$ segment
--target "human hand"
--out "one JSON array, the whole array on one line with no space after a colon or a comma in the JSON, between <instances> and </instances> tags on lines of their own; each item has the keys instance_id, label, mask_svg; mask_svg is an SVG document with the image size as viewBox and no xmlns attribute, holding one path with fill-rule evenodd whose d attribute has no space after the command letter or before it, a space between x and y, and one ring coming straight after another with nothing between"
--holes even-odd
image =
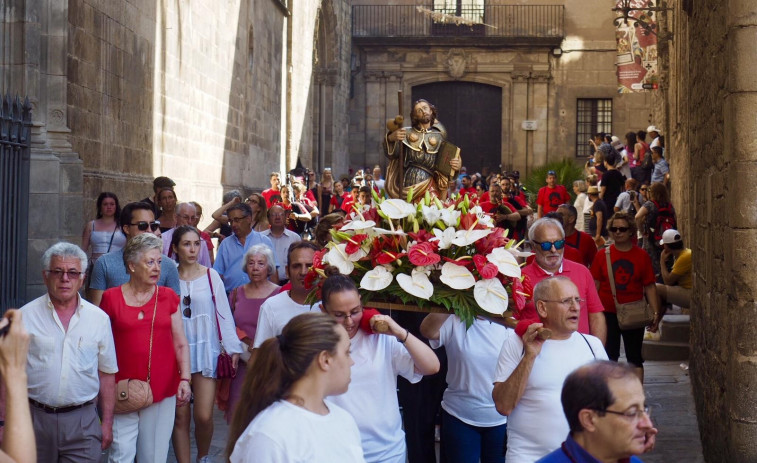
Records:
<instances>
[{"instance_id":1,"label":"human hand","mask_svg":"<svg viewBox=\"0 0 757 463\"><path fill-rule=\"evenodd\" d=\"M656 333L658 331L659 327L659 323L660 321L655 316L655 320L647 326L646 330L652 333Z\"/></svg>"},{"instance_id":2,"label":"human hand","mask_svg":"<svg viewBox=\"0 0 757 463\"><path fill-rule=\"evenodd\" d=\"M10 324L10 328L6 334L0 337L0 375L7 380L20 373L25 374L30 337L22 322L22 315L20 311L15 309L11 309L6 312L4 316L0 321L0 329Z\"/></svg>"},{"instance_id":3,"label":"human hand","mask_svg":"<svg viewBox=\"0 0 757 463\"><path fill-rule=\"evenodd\" d=\"M388 328L384 331L380 331L379 333L393 336L400 340L404 340L407 333L407 330L399 325L396 321L389 316L381 314L372 316L370 323L372 328L380 324L386 324Z\"/></svg>"},{"instance_id":4,"label":"human hand","mask_svg":"<svg viewBox=\"0 0 757 463\"><path fill-rule=\"evenodd\" d=\"M177 392L176 399L177 406L183 406L190 402L189 401L191 396L191 391L189 383L186 381L180 381Z\"/></svg>"},{"instance_id":5,"label":"human hand","mask_svg":"<svg viewBox=\"0 0 757 463\"><path fill-rule=\"evenodd\" d=\"M543 323L532 323L527 329L522 338L524 344L525 354L534 358L538 356L545 341L538 336L538 329L543 327Z\"/></svg>"},{"instance_id":6,"label":"human hand","mask_svg":"<svg viewBox=\"0 0 757 463\"><path fill-rule=\"evenodd\" d=\"M232 366L234 370L237 370L240 354L238 353L233 353L235 354L231 354L232 364Z\"/></svg>"},{"instance_id":7,"label":"human hand","mask_svg":"<svg viewBox=\"0 0 757 463\"><path fill-rule=\"evenodd\" d=\"M388 140L393 142L396 141L401 141L405 139L406 137L406 131L403 127L399 129L392 132L388 135Z\"/></svg>"},{"instance_id":8,"label":"human hand","mask_svg":"<svg viewBox=\"0 0 757 463\"><path fill-rule=\"evenodd\" d=\"M101 426L102 437L101 446L101 450L105 450L109 448L113 440L112 425L112 421L111 423L103 422Z\"/></svg>"},{"instance_id":9,"label":"human hand","mask_svg":"<svg viewBox=\"0 0 757 463\"><path fill-rule=\"evenodd\" d=\"M460 158L458 157L454 157L450 162L450 165L454 171L459 171L462 166L462 162Z\"/></svg>"}]
</instances>

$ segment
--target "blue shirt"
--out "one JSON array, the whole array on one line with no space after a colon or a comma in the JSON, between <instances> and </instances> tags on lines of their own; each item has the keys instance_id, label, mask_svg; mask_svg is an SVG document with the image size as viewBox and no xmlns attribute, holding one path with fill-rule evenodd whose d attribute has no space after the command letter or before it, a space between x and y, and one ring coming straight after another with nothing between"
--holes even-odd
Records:
<instances>
[{"instance_id":1,"label":"blue shirt","mask_svg":"<svg viewBox=\"0 0 757 463\"><path fill-rule=\"evenodd\" d=\"M569 435L561 448L559 448L537 461L537 463L602 463L585 450ZM644 463L638 458L633 456L628 460L618 460L621 461L630 461L630 463ZM564 452L567 450L573 458L572 459Z\"/></svg>"},{"instance_id":2,"label":"blue shirt","mask_svg":"<svg viewBox=\"0 0 757 463\"><path fill-rule=\"evenodd\" d=\"M663 183L665 175L669 172L669 165L665 159L661 159L656 163L655 163L651 178L651 182L654 183L656 182Z\"/></svg>"},{"instance_id":3,"label":"blue shirt","mask_svg":"<svg viewBox=\"0 0 757 463\"><path fill-rule=\"evenodd\" d=\"M124 264L123 257L123 249L105 254L98 259L92 272L89 289L104 290L122 285L130 281L130 276ZM164 255L161 264L161 274L158 282L158 286L165 286L173 289L176 294L181 294L178 271L175 262Z\"/></svg>"},{"instance_id":4,"label":"blue shirt","mask_svg":"<svg viewBox=\"0 0 757 463\"><path fill-rule=\"evenodd\" d=\"M246 238L244 245L240 242L235 234L233 234L221 242L213 268L221 275L227 292L246 284L250 281L247 273L243 270L242 259L249 248L258 244L263 244L269 247L274 255L274 259L278 262L273 244L269 238L253 230Z\"/></svg>"}]
</instances>

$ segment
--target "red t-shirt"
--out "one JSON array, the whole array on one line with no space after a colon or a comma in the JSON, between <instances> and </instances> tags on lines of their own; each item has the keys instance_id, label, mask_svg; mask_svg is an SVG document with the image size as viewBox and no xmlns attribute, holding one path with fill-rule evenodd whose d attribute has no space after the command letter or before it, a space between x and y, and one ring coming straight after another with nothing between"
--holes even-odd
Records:
<instances>
[{"instance_id":1,"label":"red t-shirt","mask_svg":"<svg viewBox=\"0 0 757 463\"><path fill-rule=\"evenodd\" d=\"M482 203L490 201L490 196L489 191L485 191L481 196L479 202L480 203Z\"/></svg>"},{"instance_id":2,"label":"red t-shirt","mask_svg":"<svg viewBox=\"0 0 757 463\"><path fill-rule=\"evenodd\" d=\"M210 234L206 232L202 231L200 233L201 237L206 243L209 252L214 250L214 246L212 242Z\"/></svg>"},{"instance_id":3,"label":"red t-shirt","mask_svg":"<svg viewBox=\"0 0 757 463\"><path fill-rule=\"evenodd\" d=\"M100 307L110 317L119 371L115 374L115 382L125 379L147 380L151 325L155 303L155 294L142 308L127 306L120 286L105 290ZM155 404L168 397L176 395L180 379L179 370L173 343L171 315L178 310L179 298L171 288L159 286L157 308L152 345L152 361L150 371L151 376L150 383ZM140 320L137 316L141 310L144 314L144 318Z\"/></svg>"},{"instance_id":4,"label":"red t-shirt","mask_svg":"<svg viewBox=\"0 0 757 463\"><path fill-rule=\"evenodd\" d=\"M459 191L460 196L464 196L466 193L470 196L472 196L476 194L476 190L474 187L470 187L468 188L461 188Z\"/></svg>"},{"instance_id":5,"label":"red t-shirt","mask_svg":"<svg viewBox=\"0 0 757 463\"><path fill-rule=\"evenodd\" d=\"M603 306L597 293L594 281L592 275L586 267L581 264L564 259L562 266L562 271L558 271L555 275L563 276L568 278L577 286L579 293L579 297L585 300L581 307L579 321L578 332L585 334L591 334L589 323L589 313L603 312ZM530 287L535 287L537 283L551 276L535 263L525 266L522 270L522 274L528 278ZM524 309L522 310L520 319L524 320L531 319L539 320L532 298L529 298Z\"/></svg>"},{"instance_id":6,"label":"red t-shirt","mask_svg":"<svg viewBox=\"0 0 757 463\"><path fill-rule=\"evenodd\" d=\"M351 194L344 192L341 197L337 196L336 194L332 195L330 201L330 205L333 205L334 211L335 213L339 209L343 209L343 207L351 201Z\"/></svg>"},{"instance_id":7,"label":"red t-shirt","mask_svg":"<svg viewBox=\"0 0 757 463\"><path fill-rule=\"evenodd\" d=\"M266 199L267 207L270 208L275 204L282 202L282 199L280 190L275 190L271 188L265 190L260 194Z\"/></svg>"},{"instance_id":8,"label":"red t-shirt","mask_svg":"<svg viewBox=\"0 0 757 463\"><path fill-rule=\"evenodd\" d=\"M617 250L613 245L599 251L596 255L591 268L591 274L595 280L600 281L599 296L606 312L616 313L616 309L612 295L608 274L605 254L607 249L611 249L610 254L615 282L617 298L619 303L626 303L640 300L644 295L644 287L656 282L651 260L647 252L637 246L633 246L629 251L624 252Z\"/></svg>"},{"instance_id":9,"label":"red t-shirt","mask_svg":"<svg viewBox=\"0 0 757 463\"><path fill-rule=\"evenodd\" d=\"M561 204L570 203L571 199L565 187L559 184L552 188L545 186L539 189L536 204L542 206L542 216L552 211L556 211Z\"/></svg>"},{"instance_id":10,"label":"red t-shirt","mask_svg":"<svg viewBox=\"0 0 757 463\"><path fill-rule=\"evenodd\" d=\"M578 261L589 267L592 263L597 252L597 246L590 234L577 230L573 234L565 238L567 246L578 251L582 259Z\"/></svg>"}]
</instances>

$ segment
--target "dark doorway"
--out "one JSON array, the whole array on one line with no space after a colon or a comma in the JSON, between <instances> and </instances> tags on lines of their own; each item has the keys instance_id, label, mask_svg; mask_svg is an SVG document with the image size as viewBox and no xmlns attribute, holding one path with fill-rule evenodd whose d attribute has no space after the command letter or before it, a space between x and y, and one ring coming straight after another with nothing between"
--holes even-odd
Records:
<instances>
[{"instance_id":1,"label":"dark doorway","mask_svg":"<svg viewBox=\"0 0 757 463\"><path fill-rule=\"evenodd\" d=\"M412 101L422 98L427 100L436 106L439 120L447 130L449 141L460 147L463 163L469 174L480 172L484 166L497 171L501 162L502 91L500 87L478 83L453 81L427 84L412 87Z\"/></svg>"}]
</instances>

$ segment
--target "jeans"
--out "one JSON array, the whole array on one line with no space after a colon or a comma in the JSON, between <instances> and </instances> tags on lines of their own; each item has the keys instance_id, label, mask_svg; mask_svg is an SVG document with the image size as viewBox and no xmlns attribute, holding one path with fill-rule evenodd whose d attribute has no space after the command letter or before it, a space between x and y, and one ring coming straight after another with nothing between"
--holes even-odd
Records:
<instances>
[{"instance_id":1,"label":"jeans","mask_svg":"<svg viewBox=\"0 0 757 463\"><path fill-rule=\"evenodd\" d=\"M506 424L492 427L480 427L469 425L442 410L441 444L441 460L451 463L505 463L505 446Z\"/></svg>"}]
</instances>

